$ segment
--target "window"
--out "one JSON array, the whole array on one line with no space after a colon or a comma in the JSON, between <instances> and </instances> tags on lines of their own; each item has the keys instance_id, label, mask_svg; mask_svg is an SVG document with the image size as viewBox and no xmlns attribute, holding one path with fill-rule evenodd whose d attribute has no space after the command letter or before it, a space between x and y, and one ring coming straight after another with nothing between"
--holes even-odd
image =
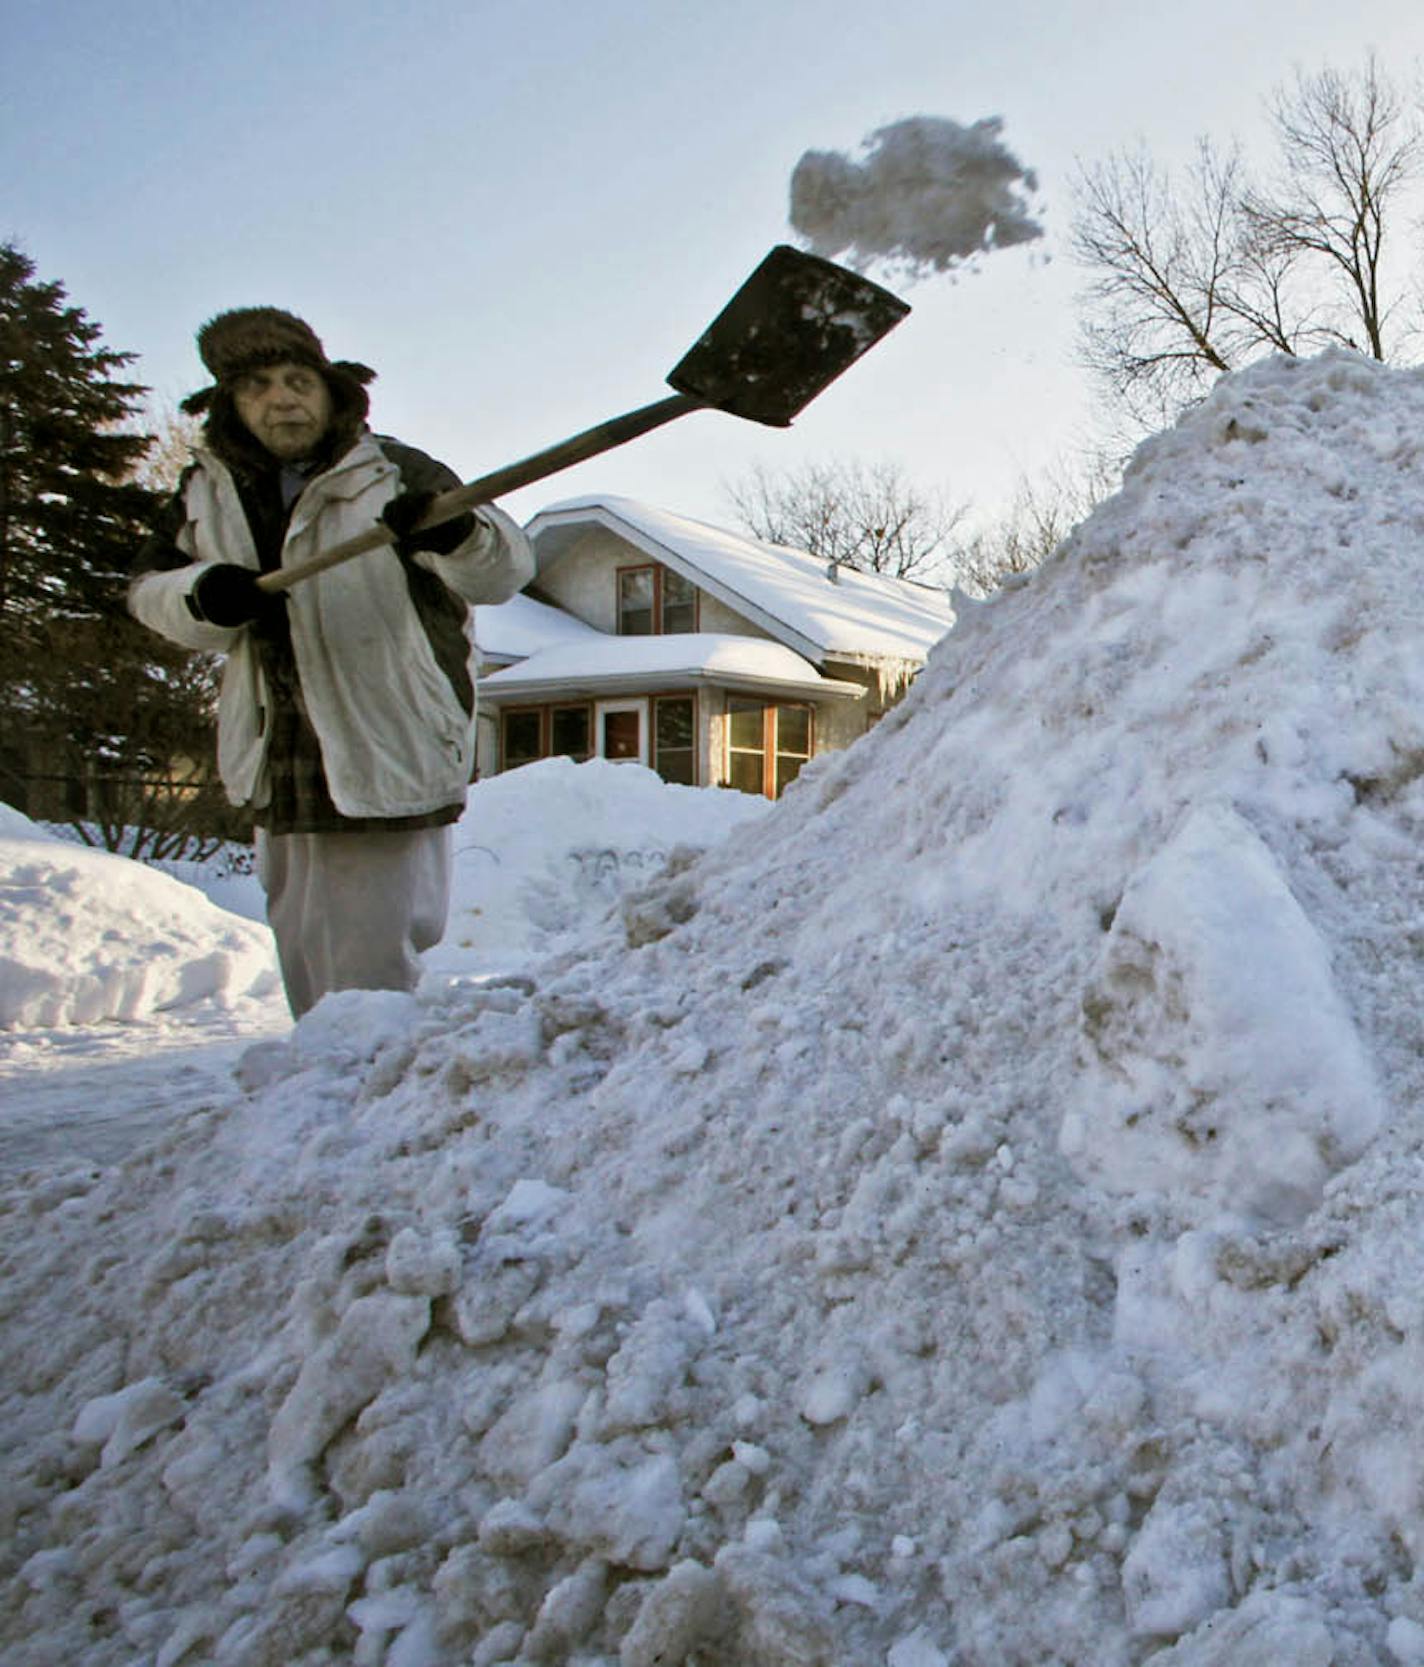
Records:
<instances>
[{"instance_id":1,"label":"window","mask_svg":"<svg viewBox=\"0 0 1424 1667\"><path fill-rule=\"evenodd\" d=\"M731 696L727 711L727 785L741 791L778 799L810 757L812 741L812 711L808 705L770 705Z\"/></svg>"},{"instance_id":2,"label":"window","mask_svg":"<svg viewBox=\"0 0 1424 1667\"><path fill-rule=\"evenodd\" d=\"M727 781L729 786L747 793L760 794L764 792L765 754L764 731L764 710L761 704L732 698L728 704L727 732L728 737Z\"/></svg>"},{"instance_id":3,"label":"window","mask_svg":"<svg viewBox=\"0 0 1424 1667\"><path fill-rule=\"evenodd\" d=\"M552 707L550 713L550 742L548 750L550 756L566 756L581 762L588 757L591 749L590 713L587 705Z\"/></svg>"},{"instance_id":4,"label":"window","mask_svg":"<svg viewBox=\"0 0 1424 1667\"><path fill-rule=\"evenodd\" d=\"M774 797L779 798L784 790L797 775L810 756L811 734L811 712L808 706L783 706L771 709L770 715L774 722Z\"/></svg>"},{"instance_id":5,"label":"window","mask_svg":"<svg viewBox=\"0 0 1424 1667\"><path fill-rule=\"evenodd\" d=\"M550 756L563 756L582 761L590 755L592 727L591 708L586 704L504 709L501 720L501 769L507 770Z\"/></svg>"},{"instance_id":6,"label":"window","mask_svg":"<svg viewBox=\"0 0 1424 1667\"><path fill-rule=\"evenodd\" d=\"M505 710L502 719L502 768L508 770L544 757L542 741L543 727L540 709L527 710Z\"/></svg>"},{"instance_id":7,"label":"window","mask_svg":"<svg viewBox=\"0 0 1424 1667\"><path fill-rule=\"evenodd\" d=\"M681 575L666 569L660 569L659 604L660 629L663 634L690 633L697 629L697 593L695 585Z\"/></svg>"},{"instance_id":8,"label":"window","mask_svg":"<svg viewBox=\"0 0 1424 1667\"><path fill-rule=\"evenodd\" d=\"M631 636L654 634L655 568L621 569L618 575L618 634Z\"/></svg>"},{"instance_id":9,"label":"window","mask_svg":"<svg viewBox=\"0 0 1424 1667\"><path fill-rule=\"evenodd\" d=\"M619 569L618 574L618 635L636 635L690 633L697 629L697 590L693 581L657 564L644 567Z\"/></svg>"},{"instance_id":10,"label":"window","mask_svg":"<svg viewBox=\"0 0 1424 1667\"><path fill-rule=\"evenodd\" d=\"M654 703L654 748L653 767L665 782L684 785L697 785L697 762L695 700L690 697L658 697Z\"/></svg>"}]
</instances>

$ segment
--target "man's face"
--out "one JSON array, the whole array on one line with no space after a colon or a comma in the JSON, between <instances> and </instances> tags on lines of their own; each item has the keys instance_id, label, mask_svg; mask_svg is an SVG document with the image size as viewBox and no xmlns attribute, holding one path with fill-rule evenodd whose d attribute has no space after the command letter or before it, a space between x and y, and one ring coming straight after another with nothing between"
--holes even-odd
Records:
<instances>
[{"instance_id":1,"label":"man's face","mask_svg":"<svg viewBox=\"0 0 1424 1667\"><path fill-rule=\"evenodd\" d=\"M238 416L246 428L271 454L284 461L299 461L311 456L325 435L332 416L332 399L325 379L318 371L297 362L284 361L243 374L234 385L233 396Z\"/></svg>"}]
</instances>

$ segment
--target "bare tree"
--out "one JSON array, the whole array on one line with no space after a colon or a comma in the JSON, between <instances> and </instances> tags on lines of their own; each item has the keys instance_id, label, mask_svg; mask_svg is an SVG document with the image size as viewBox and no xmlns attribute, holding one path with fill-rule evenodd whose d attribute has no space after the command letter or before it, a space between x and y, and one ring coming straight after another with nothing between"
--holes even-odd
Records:
<instances>
[{"instance_id":1,"label":"bare tree","mask_svg":"<svg viewBox=\"0 0 1424 1667\"><path fill-rule=\"evenodd\" d=\"M825 561L864 571L934 583L949 565L952 537L967 515L967 505L954 505L913 485L896 463L835 462L815 463L774 475L759 464L743 479L723 487L743 526L757 538L802 549Z\"/></svg>"},{"instance_id":2,"label":"bare tree","mask_svg":"<svg viewBox=\"0 0 1424 1667\"><path fill-rule=\"evenodd\" d=\"M1094 455L1074 464L1064 461L1034 477L1023 479L1007 511L994 523L958 547L953 555L957 583L971 595L985 596L1001 586L1008 578L1035 570L1112 489L1119 471L1106 455Z\"/></svg>"},{"instance_id":3,"label":"bare tree","mask_svg":"<svg viewBox=\"0 0 1424 1667\"><path fill-rule=\"evenodd\" d=\"M1252 180L1238 145L1223 150L1204 138L1185 174L1174 176L1141 151L1079 168L1072 236L1074 255L1089 275L1083 336L1083 360L1137 423L1157 426L1203 392L1215 377L1268 350L1297 355L1336 341L1383 358L1389 355L1388 324L1402 303L1403 283L1391 281L1387 243L1408 224L1407 194L1420 176L1421 153L1418 117L1370 58L1353 77L1326 69L1274 94L1270 115L1278 158L1267 183Z\"/></svg>"},{"instance_id":4,"label":"bare tree","mask_svg":"<svg viewBox=\"0 0 1424 1667\"><path fill-rule=\"evenodd\" d=\"M1105 162L1081 169L1076 185L1077 207L1072 233L1075 257L1093 275L1086 293L1088 311L1082 330L1084 361L1135 414L1145 417L1167 397L1181 398L1229 366L1230 344L1222 339L1228 316L1220 303L1239 241L1236 177L1240 162L1234 153L1223 161L1203 142L1185 187L1156 165L1145 151L1110 156Z\"/></svg>"},{"instance_id":5,"label":"bare tree","mask_svg":"<svg viewBox=\"0 0 1424 1667\"><path fill-rule=\"evenodd\" d=\"M1311 260L1332 283L1333 295L1323 306L1321 329L1332 339L1383 361L1390 357L1389 328L1403 296L1386 267L1386 232L1394 227L1396 202L1418 176L1423 153L1418 118L1372 56L1353 79L1329 69L1310 77L1297 74L1293 88L1275 92L1271 114L1280 152L1279 176L1274 185L1244 199L1247 222L1260 247L1283 258Z\"/></svg>"}]
</instances>

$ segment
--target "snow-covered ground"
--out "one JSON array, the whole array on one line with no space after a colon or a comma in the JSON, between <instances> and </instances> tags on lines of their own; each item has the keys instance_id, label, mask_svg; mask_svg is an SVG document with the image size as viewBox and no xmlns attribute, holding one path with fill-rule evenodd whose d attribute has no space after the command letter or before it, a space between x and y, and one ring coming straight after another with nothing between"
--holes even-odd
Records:
<instances>
[{"instance_id":1,"label":"snow-covered ground","mask_svg":"<svg viewBox=\"0 0 1424 1667\"><path fill-rule=\"evenodd\" d=\"M0 1458L0 1647L16 1666L455 1667L1424 1667L1424 1008L1418 992L1424 924L1424 377L1336 353L1242 372L1138 455L1122 487L1038 574L964 613L904 703L853 749L811 766L780 805L633 891L586 933L551 932L511 975L433 978L417 996L341 995L243 1058L232 1086L121 1164L12 1183L0 1214L4 1450Z\"/></svg>"},{"instance_id":2,"label":"snow-covered ground","mask_svg":"<svg viewBox=\"0 0 1424 1667\"><path fill-rule=\"evenodd\" d=\"M233 1064L253 1041L284 1036L291 1028L257 880L225 864L164 863L163 872L61 838L0 805L0 1174L46 1163L107 1165L182 1114L231 1093ZM743 795L670 787L643 767L553 760L477 785L454 835L455 865L448 935L425 959L431 985L516 972L535 955L570 945L596 926L626 889L654 877L674 849L700 849L768 807Z\"/></svg>"}]
</instances>

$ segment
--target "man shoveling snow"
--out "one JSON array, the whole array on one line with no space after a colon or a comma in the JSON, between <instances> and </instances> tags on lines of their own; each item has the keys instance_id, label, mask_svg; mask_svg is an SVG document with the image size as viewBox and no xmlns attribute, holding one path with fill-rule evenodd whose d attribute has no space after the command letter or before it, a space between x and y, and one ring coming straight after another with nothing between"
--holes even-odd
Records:
<instances>
[{"instance_id":1,"label":"man shoveling snow","mask_svg":"<svg viewBox=\"0 0 1424 1667\"><path fill-rule=\"evenodd\" d=\"M222 313L201 329L197 345L215 384L189 399L187 409L207 412L202 443L160 527L136 558L129 607L143 623L184 647L227 655L219 712L219 767L230 799L253 808L258 826L258 861L290 1006L298 1017L330 990L414 988L420 954L443 934L450 886L450 825L459 817L474 758L474 687L468 624L470 604L507 601L533 574L532 552L517 525L490 506L426 530L416 530L435 496L459 480L431 457L367 428L369 368L331 360L305 321L266 306ZM257 578L382 523L396 535L393 544L295 584L284 597L263 591Z\"/></svg>"}]
</instances>

